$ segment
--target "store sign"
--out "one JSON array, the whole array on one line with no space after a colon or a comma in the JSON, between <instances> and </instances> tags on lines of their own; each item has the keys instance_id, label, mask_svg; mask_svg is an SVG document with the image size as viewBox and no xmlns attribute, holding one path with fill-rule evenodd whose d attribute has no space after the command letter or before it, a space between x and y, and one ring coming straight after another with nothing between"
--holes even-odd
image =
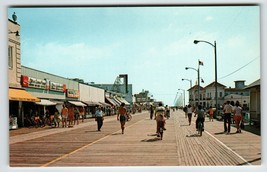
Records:
<instances>
[{"instance_id":1,"label":"store sign","mask_svg":"<svg viewBox=\"0 0 267 172\"><path fill-rule=\"evenodd\" d=\"M79 98L79 90L67 89L67 90L66 94L67 92L66 97L71 98Z\"/></svg>"},{"instance_id":2,"label":"store sign","mask_svg":"<svg viewBox=\"0 0 267 172\"><path fill-rule=\"evenodd\" d=\"M67 85L63 84L52 82L47 79L37 79L32 77L24 76L22 74L21 78L21 82L23 87L27 87L38 88L48 90L50 90L62 92L66 92L66 86Z\"/></svg>"},{"instance_id":3,"label":"store sign","mask_svg":"<svg viewBox=\"0 0 267 172\"><path fill-rule=\"evenodd\" d=\"M23 76L22 74L21 78L22 86L25 87L29 87L29 77L27 76Z\"/></svg>"},{"instance_id":4,"label":"store sign","mask_svg":"<svg viewBox=\"0 0 267 172\"><path fill-rule=\"evenodd\" d=\"M46 81L44 80L34 78L30 77L28 77L28 87L30 87L44 89L46 88Z\"/></svg>"},{"instance_id":5,"label":"store sign","mask_svg":"<svg viewBox=\"0 0 267 172\"><path fill-rule=\"evenodd\" d=\"M66 85L65 84L61 84L53 82L50 82L50 90L64 92L66 92Z\"/></svg>"}]
</instances>

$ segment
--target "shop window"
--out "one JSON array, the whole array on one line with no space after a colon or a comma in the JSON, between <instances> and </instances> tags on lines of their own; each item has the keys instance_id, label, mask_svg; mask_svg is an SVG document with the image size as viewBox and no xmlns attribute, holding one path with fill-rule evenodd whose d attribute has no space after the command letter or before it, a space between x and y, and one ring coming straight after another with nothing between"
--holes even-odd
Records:
<instances>
[{"instance_id":1,"label":"shop window","mask_svg":"<svg viewBox=\"0 0 267 172\"><path fill-rule=\"evenodd\" d=\"M10 69L14 68L13 67L13 48L14 47L10 46L8 48L8 64Z\"/></svg>"}]
</instances>

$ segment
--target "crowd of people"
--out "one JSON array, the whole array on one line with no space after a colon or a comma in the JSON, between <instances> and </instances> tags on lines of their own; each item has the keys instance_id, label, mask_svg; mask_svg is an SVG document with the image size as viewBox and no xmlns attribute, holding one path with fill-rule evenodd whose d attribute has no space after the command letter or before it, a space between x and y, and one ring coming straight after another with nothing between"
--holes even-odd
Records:
<instances>
[{"instance_id":1,"label":"crowd of people","mask_svg":"<svg viewBox=\"0 0 267 172\"><path fill-rule=\"evenodd\" d=\"M241 130L244 126L243 120L242 109L241 105L239 101L233 102L235 101L226 101L223 105L222 109L223 114L224 128L224 133L229 134L230 134L232 121L233 120L236 126L236 133L241 133ZM208 114L209 120L209 121L213 122L214 114L214 113L216 109L211 106L206 110L200 105L198 105L198 108L189 104L184 107L183 110L185 113L185 117L188 118L188 122L190 126L191 124L192 118L192 114L198 115L196 122L196 128L199 121L201 121L204 127L205 114Z\"/></svg>"},{"instance_id":2,"label":"crowd of people","mask_svg":"<svg viewBox=\"0 0 267 172\"><path fill-rule=\"evenodd\" d=\"M51 112L46 108L43 116L38 115L37 113L30 110L31 118L27 119L27 123L32 126L39 127L43 127L47 125L54 127L60 127L64 128L68 127L72 127L81 123L79 122L84 122L85 116L85 107L80 107L74 106L70 104L63 104L61 109L59 112L56 108ZM223 106L224 133L230 134L231 129L232 119L235 123L236 127L236 133L241 133L241 129L243 124L242 107L238 101L234 102L226 101ZM100 106L96 107L94 114L95 121L97 122L97 131L101 131L102 125L103 127L104 116L113 114L117 116L117 119L120 123L121 129L121 133L124 134L126 121L129 119L129 112L135 113L132 109L126 108L123 102L115 111L115 113L111 112L111 108L107 109L104 109ZM197 108L189 104L183 108L184 113L185 111L185 116L188 120L190 126L192 122L193 113L196 118L196 129L198 129L198 122L201 122L204 129L205 114L208 114L209 121L213 122L215 108L210 107L206 110L199 104ZM156 120L156 131L158 137L159 135L159 123L162 122L164 131L165 129L166 119L170 119L170 107L167 105L163 106L160 102L158 106L149 105L151 106L144 109L150 111L150 119Z\"/></svg>"}]
</instances>

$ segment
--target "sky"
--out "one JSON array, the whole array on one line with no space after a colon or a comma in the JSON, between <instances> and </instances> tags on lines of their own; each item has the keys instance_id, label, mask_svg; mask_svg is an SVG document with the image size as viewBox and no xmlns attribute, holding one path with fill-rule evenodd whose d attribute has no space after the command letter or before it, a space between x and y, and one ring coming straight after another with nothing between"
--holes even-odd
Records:
<instances>
[{"instance_id":1,"label":"sky","mask_svg":"<svg viewBox=\"0 0 267 172\"><path fill-rule=\"evenodd\" d=\"M204 65L200 67L200 77L205 81L200 85L204 87L215 81L215 72L214 47L205 43L194 44L193 40L204 40L213 44L216 40L217 52L217 64L218 82L228 87L234 87L234 80L245 80L245 84L248 85L260 78L260 66L261 62L260 53L260 6L184 6L112 7L33 7L8 7L8 18L12 20L12 15L15 11L17 17L17 21L20 25L21 53L21 61L22 65L67 78L79 78L87 82L94 82L98 84L112 84L119 74L128 74L128 82L133 85L133 95L147 89L155 99L163 101L166 105L173 105L175 98L181 96L182 90L188 90L190 86L189 80L182 81L182 78L192 80L193 86L197 80L197 72L191 69L185 71L185 67L198 68L198 60L202 61ZM188 92L185 99L188 100Z\"/></svg>"}]
</instances>

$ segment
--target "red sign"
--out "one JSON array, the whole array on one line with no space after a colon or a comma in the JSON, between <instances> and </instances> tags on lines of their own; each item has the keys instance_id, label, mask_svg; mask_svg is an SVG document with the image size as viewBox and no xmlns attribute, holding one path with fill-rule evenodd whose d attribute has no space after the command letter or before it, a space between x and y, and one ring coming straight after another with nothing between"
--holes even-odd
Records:
<instances>
[{"instance_id":1,"label":"red sign","mask_svg":"<svg viewBox=\"0 0 267 172\"><path fill-rule=\"evenodd\" d=\"M21 78L22 86L24 87L28 87L29 85L29 77L27 76L23 76L22 74Z\"/></svg>"},{"instance_id":2,"label":"red sign","mask_svg":"<svg viewBox=\"0 0 267 172\"><path fill-rule=\"evenodd\" d=\"M21 79L21 83L23 87L27 87L38 88L43 89L56 91L61 92L66 92L66 84L63 84L52 82L47 79L42 79L44 80L33 78L34 77L23 76L22 74Z\"/></svg>"}]
</instances>

